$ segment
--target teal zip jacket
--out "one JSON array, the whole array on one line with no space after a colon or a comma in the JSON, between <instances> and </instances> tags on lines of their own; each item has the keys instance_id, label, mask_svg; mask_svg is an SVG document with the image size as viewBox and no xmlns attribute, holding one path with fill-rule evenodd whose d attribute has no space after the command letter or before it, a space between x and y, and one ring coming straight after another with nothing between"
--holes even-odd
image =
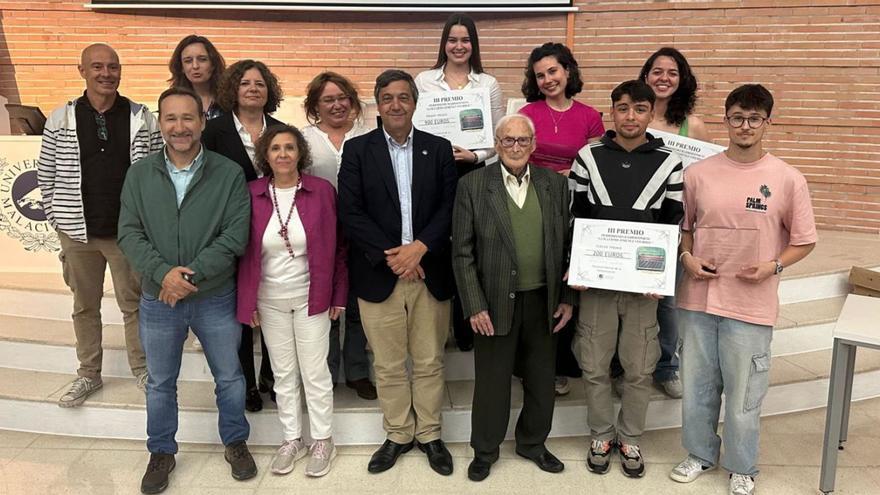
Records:
<instances>
[{"instance_id":1,"label":"teal zip jacket","mask_svg":"<svg viewBox=\"0 0 880 495\"><path fill-rule=\"evenodd\" d=\"M127 173L122 191L118 235L118 245L141 277L142 291L152 296L158 296L164 276L175 266L185 266L194 271L193 281L199 290L185 299L193 300L220 293L233 288L236 268L236 258L244 253L249 238L250 200L241 166L217 153L205 150L205 161L195 173L179 208L174 187L166 167L163 150L148 156L132 165Z\"/></svg>"}]
</instances>

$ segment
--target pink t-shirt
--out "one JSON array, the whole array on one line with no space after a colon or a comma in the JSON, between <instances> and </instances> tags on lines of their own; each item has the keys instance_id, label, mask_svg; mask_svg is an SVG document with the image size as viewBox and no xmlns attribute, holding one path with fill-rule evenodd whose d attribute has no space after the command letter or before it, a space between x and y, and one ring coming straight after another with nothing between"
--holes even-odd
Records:
<instances>
[{"instance_id":1,"label":"pink t-shirt","mask_svg":"<svg viewBox=\"0 0 880 495\"><path fill-rule=\"evenodd\" d=\"M564 112L559 112L549 107L544 99L527 104L518 111L529 117L535 125L537 146L530 159L530 163L556 171L569 170L579 150L586 145L589 139L602 136L605 131L600 113L588 105L575 101L569 109Z\"/></svg>"},{"instance_id":2,"label":"pink t-shirt","mask_svg":"<svg viewBox=\"0 0 880 495\"><path fill-rule=\"evenodd\" d=\"M775 326L778 313L778 293L779 277L774 275L757 285L734 277L740 268L754 263L775 260L788 245L808 245L818 240L807 182L798 170L768 153L756 162L746 164L733 161L722 152L692 165L685 170L684 181L685 214L681 230L694 232L693 255L714 262L719 275L717 279L699 281L687 276L679 286L676 299L680 308L707 313L760 325Z\"/></svg>"}]
</instances>

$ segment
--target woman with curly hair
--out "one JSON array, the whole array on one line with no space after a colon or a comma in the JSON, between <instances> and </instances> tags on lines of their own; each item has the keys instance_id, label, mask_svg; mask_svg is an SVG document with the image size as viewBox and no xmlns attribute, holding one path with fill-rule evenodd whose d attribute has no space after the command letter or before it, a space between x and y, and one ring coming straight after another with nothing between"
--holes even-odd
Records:
<instances>
[{"instance_id":1,"label":"woman with curly hair","mask_svg":"<svg viewBox=\"0 0 880 495\"><path fill-rule=\"evenodd\" d=\"M709 141L708 129L700 118L692 114L697 98L697 80L683 54L673 47L663 47L651 55L642 67L639 77L654 90L656 98L654 108L655 116L649 127L659 130L669 132L704 141Z\"/></svg>"},{"instance_id":2,"label":"woman with curly hair","mask_svg":"<svg viewBox=\"0 0 880 495\"><path fill-rule=\"evenodd\" d=\"M282 123L269 115L277 109L283 97L277 78L262 61L242 60L228 67L218 85L217 100L225 114L208 122L203 137L203 143L207 149L225 156L240 165L248 182L264 176L263 170L255 164L256 143L267 128ZM253 329L248 325L244 325L239 356L247 387L246 398L246 407L249 412L262 410L260 391L272 392L273 377L265 342L261 343L262 357L260 370L259 389L255 374L253 343Z\"/></svg>"},{"instance_id":3,"label":"woman with curly hair","mask_svg":"<svg viewBox=\"0 0 880 495\"><path fill-rule=\"evenodd\" d=\"M216 100L219 81L225 69L225 60L208 38L193 34L182 39L175 49L169 62L169 69L171 76L168 81L170 87L184 87L192 90L201 98L207 121L220 116L223 112Z\"/></svg>"},{"instance_id":4,"label":"woman with curly hair","mask_svg":"<svg viewBox=\"0 0 880 495\"><path fill-rule=\"evenodd\" d=\"M537 147L531 156L530 163L554 170L567 176L578 151L589 142L599 139L605 132L600 113L593 108L572 99L584 88L577 62L569 48L559 43L545 43L531 52L526 66L522 92L529 103L519 111L531 118L535 125Z\"/></svg>"}]
</instances>

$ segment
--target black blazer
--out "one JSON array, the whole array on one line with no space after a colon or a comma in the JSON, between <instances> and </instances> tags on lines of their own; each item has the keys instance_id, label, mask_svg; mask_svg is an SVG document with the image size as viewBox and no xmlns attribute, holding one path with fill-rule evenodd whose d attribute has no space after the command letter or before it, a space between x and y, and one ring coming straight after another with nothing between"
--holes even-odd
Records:
<instances>
[{"instance_id":1,"label":"black blazer","mask_svg":"<svg viewBox=\"0 0 880 495\"><path fill-rule=\"evenodd\" d=\"M207 122L206 128L202 135L202 142L208 150L216 152L239 164L243 169L246 181L250 182L258 178L253 165L244 147L235 125L232 111ZM266 128L276 125L283 124L266 113Z\"/></svg>"},{"instance_id":2,"label":"black blazer","mask_svg":"<svg viewBox=\"0 0 880 495\"><path fill-rule=\"evenodd\" d=\"M384 250L400 246L402 226L398 189L383 129L379 128L348 141L344 144L341 168L338 177L339 204L338 213L350 243L349 266L350 290L358 297L371 302L380 302L390 297L398 278L386 264ZM412 163L412 219L414 237L429 247L421 262L428 290L438 300L449 300L455 291L451 266L450 243L452 213L457 177L450 141L415 129L413 134Z\"/></svg>"}]
</instances>

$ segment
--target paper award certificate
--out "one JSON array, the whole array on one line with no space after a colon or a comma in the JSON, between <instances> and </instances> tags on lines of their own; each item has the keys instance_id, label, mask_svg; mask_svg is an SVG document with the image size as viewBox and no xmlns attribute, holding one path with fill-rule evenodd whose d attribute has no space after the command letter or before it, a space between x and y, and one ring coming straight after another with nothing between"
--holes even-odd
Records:
<instances>
[{"instance_id":1,"label":"paper award certificate","mask_svg":"<svg viewBox=\"0 0 880 495\"><path fill-rule=\"evenodd\" d=\"M453 144L466 149L492 148L494 144L494 125L492 118L489 91L487 87L473 89L420 93L413 119L414 126L420 130L446 138Z\"/></svg>"},{"instance_id":2,"label":"paper award certificate","mask_svg":"<svg viewBox=\"0 0 880 495\"><path fill-rule=\"evenodd\" d=\"M674 296L676 265L678 260L679 226L675 225L599 220L577 218L575 222L568 284L572 285L637 293L653 293L666 296Z\"/></svg>"},{"instance_id":3,"label":"paper award certificate","mask_svg":"<svg viewBox=\"0 0 880 495\"><path fill-rule=\"evenodd\" d=\"M682 163L685 168L691 164L719 153L727 148L712 143L682 136L664 131L648 128L648 132L655 137L662 138L665 145L675 151L678 156L682 159Z\"/></svg>"}]
</instances>

